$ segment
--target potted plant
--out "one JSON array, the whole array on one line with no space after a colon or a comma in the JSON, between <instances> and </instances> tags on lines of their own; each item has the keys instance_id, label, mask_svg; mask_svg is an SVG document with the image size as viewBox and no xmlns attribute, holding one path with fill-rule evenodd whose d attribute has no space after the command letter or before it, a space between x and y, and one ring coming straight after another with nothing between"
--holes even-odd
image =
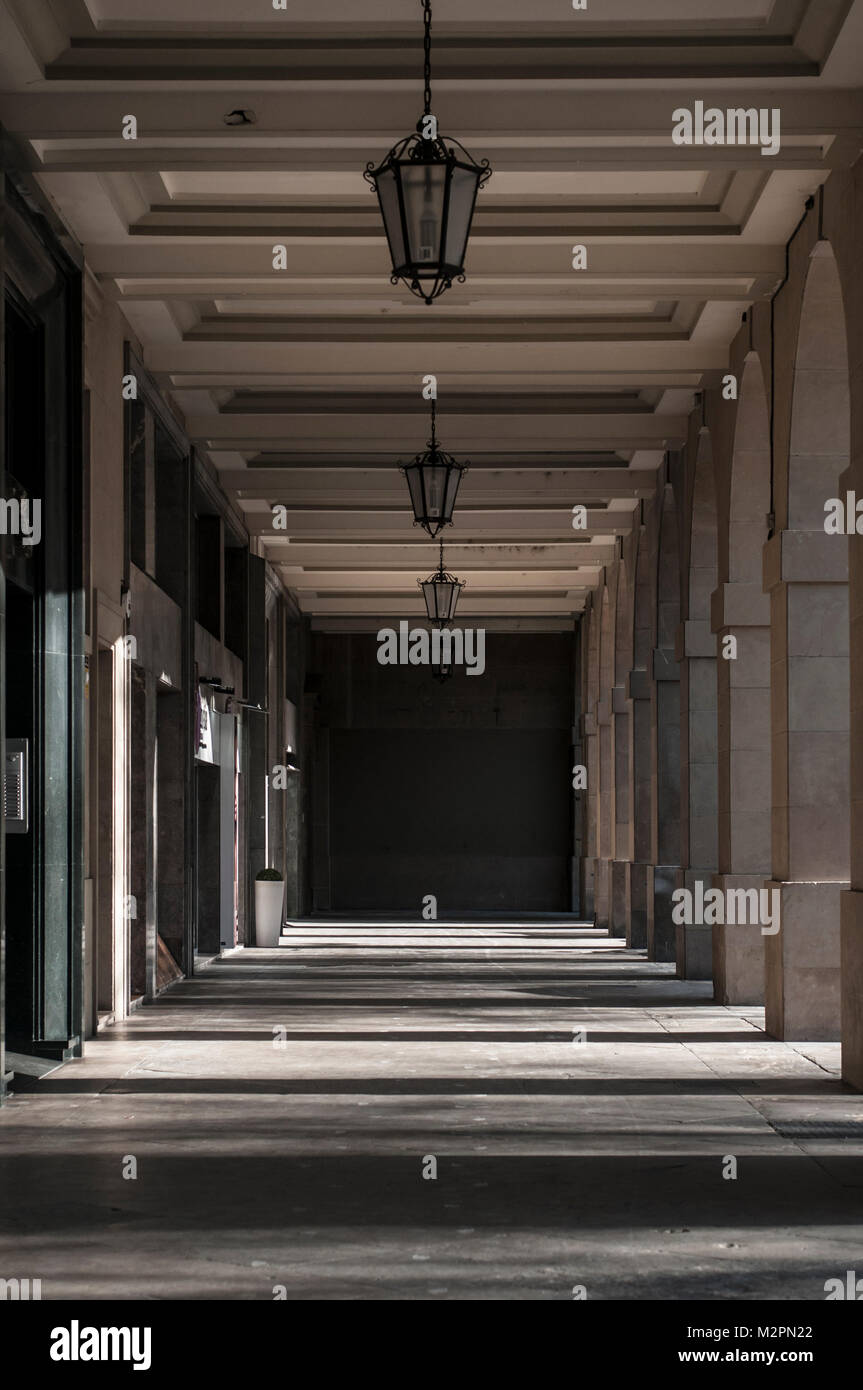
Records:
<instances>
[{"instance_id":1,"label":"potted plant","mask_svg":"<svg viewBox=\"0 0 863 1390\"><path fill-rule=\"evenodd\" d=\"M257 873L255 884L255 944L259 947L272 948L278 946L282 927L284 892L284 884L282 875L277 869L265 868Z\"/></svg>"}]
</instances>

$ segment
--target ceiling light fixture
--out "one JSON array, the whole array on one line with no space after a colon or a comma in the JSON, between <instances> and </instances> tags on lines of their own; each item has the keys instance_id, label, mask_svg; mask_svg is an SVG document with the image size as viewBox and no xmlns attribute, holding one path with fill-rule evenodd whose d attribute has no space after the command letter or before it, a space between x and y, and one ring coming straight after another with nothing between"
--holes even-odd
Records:
<instances>
[{"instance_id":1,"label":"ceiling light fixture","mask_svg":"<svg viewBox=\"0 0 863 1390\"><path fill-rule=\"evenodd\" d=\"M443 528L451 522L459 485L468 468L468 464L461 464L439 447L436 436L436 400L431 400L431 435L425 451L415 457L411 464L399 466L408 483L415 524L420 524L433 540Z\"/></svg>"},{"instance_id":2,"label":"ceiling light fixture","mask_svg":"<svg viewBox=\"0 0 863 1390\"><path fill-rule=\"evenodd\" d=\"M449 679L453 674L454 668L451 659L445 660L442 655L440 661L436 663L432 660L431 669L432 678L441 683ZM442 631L444 625L440 625Z\"/></svg>"},{"instance_id":3,"label":"ceiling light fixture","mask_svg":"<svg viewBox=\"0 0 863 1390\"><path fill-rule=\"evenodd\" d=\"M464 582L459 580L445 570L444 563L443 543L440 542L440 557L438 570L426 579L417 581L423 592L428 619L436 625L445 626L454 619L456 607Z\"/></svg>"},{"instance_id":4,"label":"ceiling light fixture","mask_svg":"<svg viewBox=\"0 0 863 1390\"><path fill-rule=\"evenodd\" d=\"M414 294L429 305L451 286L454 279L465 281L464 262L477 194L492 174L487 158L478 165L458 141L438 134L437 118L431 114L431 0L424 0L425 110L414 131L396 144L377 168L371 161L363 174L377 194L392 259L392 284L403 281Z\"/></svg>"}]
</instances>

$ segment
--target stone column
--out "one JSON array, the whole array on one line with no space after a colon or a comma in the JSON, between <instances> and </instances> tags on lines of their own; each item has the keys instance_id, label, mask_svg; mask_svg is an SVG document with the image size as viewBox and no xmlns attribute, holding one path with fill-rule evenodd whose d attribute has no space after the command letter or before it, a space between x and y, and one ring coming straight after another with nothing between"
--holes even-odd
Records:
<instances>
[{"instance_id":1,"label":"stone column","mask_svg":"<svg viewBox=\"0 0 863 1390\"><path fill-rule=\"evenodd\" d=\"M626 691L631 711L630 722L629 792L631 811L631 860L626 866L626 938L628 947L643 949L648 945L648 902L647 891L651 849L650 824L651 789L650 743L651 729L650 685L647 670L635 669L628 673Z\"/></svg>"},{"instance_id":2,"label":"stone column","mask_svg":"<svg viewBox=\"0 0 863 1390\"><path fill-rule=\"evenodd\" d=\"M767 1032L780 1039L831 1039L839 1037L840 1003L840 898L849 878L849 635L846 538L815 531L780 531L764 547L764 585L771 602L772 770L773 804L772 839L773 880L766 886L780 889L781 930L765 937Z\"/></svg>"},{"instance_id":3,"label":"stone column","mask_svg":"<svg viewBox=\"0 0 863 1390\"><path fill-rule=\"evenodd\" d=\"M687 620L677 629L676 656L681 665L681 867L675 884L695 894L698 879L703 883L705 892L710 888L717 865L717 714L715 641L707 621ZM710 979L712 971L712 930L709 926L676 924L676 957L679 977L693 979Z\"/></svg>"},{"instance_id":4,"label":"stone column","mask_svg":"<svg viewBox=\"0 0 863 1390\"><path fill-rule=\"evenodd\" d=\"M587 921L594 920L596 911L596 871L598 800L597 791L598 777L597 730L594 710L587 710L582 719L582 743L584 754L584 764L587 770L587 790L584 796L585 812L584 816L583 865L582 887L583 899L582 911Z\"/></svg>"},{"instance_id":5,"label":"stone column","mask_svg":"<svg viewBox=\"0 0 863 1390\"><path fill-rule=\"evenodd\" d=\"M580 917L584 917L583 878L587 801L587 791L573 790L573 829L572 856L570 864L570 911ZM583 742L583 719L576 713L572 734L572 757L571 766L585 765L585 754Z\"/></svg>"},{"instance_id":6,"label":"stone column","mask_svg":"<svg viewBox=\"0 0 863 1390\"><path fill-rule=\"evenodd\" d=\"M680 669L673 651L660 647L653 650L653 680L651 684L652 776L651 836L652 840L651 864L648 869L646 886L648 911L648 956L652 961L675 961L675 927L672 921L672 898L680 863Z\"/></svg>"},{"instance_id":7,"label":"stone column","mask_svg":"<svg viewBox=\"0 0 863 1390\"><path fill-rule=\"evenodd\" d=\"M863 780L858 776L851 785L850 819L851 841L850 888L841 894L841 1001L842 1073L844 1081L863 1091ZM850 644L850 756L859 768L863 743L863 537L855 535L848 540ZM859 455L839 481L843 490L853 489L863 497L863 455ZM863 403L863 368L862 364L852 381L852 402Z\"/></svg>"},{"instance_id":8,"label":"stone column","mask_svg":"<svg viewBox=\"0 0 863 1390\"><path fill-rule=\"evenodd\" d=\"M332 907L331 861L330 846L330 727L316 720L314 735L314 753L312 795L312 912L329 912Z\"/></svg>"},{"instance_id":9,"label":"stone column","mask_svg":"<svg viewBox=\"0 0 863 1390\"><path fill-rule=\"evenodd\" d=\"M759 584L725 583L711 595L711 626L719 641L720 654L717 663L718 740L718 873L713 876L712 886L726 892L731 889L760 890L769 876L771 804L770 793L770 603ZM715 999L722 1004L759 1004L764 1002L764 938L759 923L714 926L712 940ZM736 659L725 659L722 654L725 637L734 636L737 646Z\"/></svg>"},{"instance_id":10,"label":"stone column","mask_svg":"<svg viewBox=\"0 0 863 1390\"><path fill-rule=\"evenodd\" d=\"M596 919L596 878L597 834L599 810L599 785L598 742L595 707L599 677L599 616L593 594L588 596L580 628L580 668L582 699L582 711L580 726L584 764L587 774L587 788L580 798L583 809L581 877L582 913L588 922Z\"/></svg>"},{"instance_id":11,"label":"stone column","mask_svg":"<svg viewBox=\"0 0 863 1390\"><path fill-rule=\"evenodd\" d=\"M631 716L625 686L614 686L611 693L612 727L615 790L613 838L614 856L610 866L610 926L616 936L625 936L627 931L627 888L629 864L631 857L631 822L629 777L631 726Z\"/></svg>"},{"instance_id":12,"label":"stone column","mask_svg":"<svg viewBox=\"0 0 863 1390\"><path fill-rule=\"evenodd\" d=\"M601 693L596 712L599 757L598 804L598 838L594 888L597 926L608 928L611 924L611 860L613 853L614 802L614 770L611 703L610 690Z\"/></svg>"}]
</instances>

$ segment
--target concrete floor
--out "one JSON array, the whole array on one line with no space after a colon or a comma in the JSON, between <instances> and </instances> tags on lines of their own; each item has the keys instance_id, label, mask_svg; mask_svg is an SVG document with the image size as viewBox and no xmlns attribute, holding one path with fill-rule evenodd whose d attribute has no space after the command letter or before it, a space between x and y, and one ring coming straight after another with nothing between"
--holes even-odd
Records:
<instances>
[{"instance_id":1,"label":"concrete floor","mask_svg":"<svg viewBox=\"0 0 863 1390\"><path fill-rule=\"evenodd\" d=\"M570 1299L577 1284L593 1299L671 1298L822 1300L825 1279L863 1271L863 1099L839 1081L839 1045L773 1042L760 1031L761 1010L715 1007L707 984L682 981L597 931L563 925L367 927L332 924L292 928L289 949L234 951L87 1045L87 1057L41 1079L23 1077L0 1121L0 1276L43 1279L43 1298L270 1299L279 1284L291 1299ZM422 1178L425 1156L437 1157L437 1180ZM137 1158L137 1179L123 1180L124 1156ZM728 1154L739 1161L736 1181L721 1176Z\"/></svg>"}]
</instances>

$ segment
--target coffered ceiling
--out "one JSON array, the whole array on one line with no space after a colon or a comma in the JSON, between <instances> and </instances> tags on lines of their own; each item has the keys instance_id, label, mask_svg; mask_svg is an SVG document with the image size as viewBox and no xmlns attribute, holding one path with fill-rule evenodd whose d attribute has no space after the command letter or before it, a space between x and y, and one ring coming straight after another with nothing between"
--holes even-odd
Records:
<instances>
[{"instance_id":1,"label":"coffered ceiling","mask_svg":"<svg viewBox=\"0 0 863 1390\"><path fill-rule=\"evenodd\" d=\"M0 0L0 118L81 244L103 293L117 298L151 370L173 398L196 445L208 455L256 541L318 624L340 626L423 613L416 578L434 568L438 548L413 526L404 482L394 466L424 448L428 425L420 378L438 376L440 441L470 465L446 539L446 566L468 581L459 615L548 626L571 624L654 485L664 450L681 445L693 392L722 375L743 310L774 291L784 272L785 245L805 202L833 168L851 164L863 148L863 0L589 0L586 12L560 0L435 0L432 103L443 130L492 163L494 175L479 199L463 283L429 308L393 285L377 204L361 172L414 126L422 103L422 19L417 0L291 0L283 13L268 0ZM671 140L673 110L700 100L718 107L780 108L782 142L774 158L754 146L677 146ZM588 532L572 532L572 506L588 507ZM587 246L588 269L572 270L572 246ZM287 531L273 531L271 507L287 507ZM126 114L137 116L138 140L121 138ZM272 270L275 244L287 248L287 271Z\"/></svg>"}]
</instances>

